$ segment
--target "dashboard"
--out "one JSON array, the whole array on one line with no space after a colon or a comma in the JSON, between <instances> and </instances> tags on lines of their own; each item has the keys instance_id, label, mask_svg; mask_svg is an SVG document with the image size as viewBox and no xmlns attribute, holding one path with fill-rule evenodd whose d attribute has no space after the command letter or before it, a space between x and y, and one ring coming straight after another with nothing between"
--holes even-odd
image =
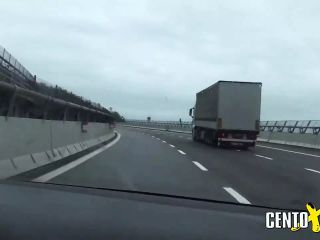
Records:
<instances>
[{"instance_id":1,"label":"dashboard","mask_svg":"<svg viewBox=\"0 0 320 240\"><path fill-rule=\"evenodd\" d=\"M316 237L309 230L293 233L288 230L269 230L265 228L265 214L270 209L242 205L213 202L154 195L111 190L97 189L73 186L66 186L26 182L0 181L0 239L114 239L269 239L311 239L310 236Z\"/></svg>"}]
</instances>

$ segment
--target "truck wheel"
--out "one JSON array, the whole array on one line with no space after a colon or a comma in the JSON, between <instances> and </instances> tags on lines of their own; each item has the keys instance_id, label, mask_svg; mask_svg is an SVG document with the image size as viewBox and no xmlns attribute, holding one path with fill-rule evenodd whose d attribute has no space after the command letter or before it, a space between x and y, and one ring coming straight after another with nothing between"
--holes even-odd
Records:
<instances>
[{"instance_id":1,"label":"truck wheel","mask_svg":"<svg viewBox=\"0 0 320 240\"><path fill-rule=\"evenodd\" d=\"M249 145L246 144L242 146L243 151L244 150L248 150L249 149Z\"/></svg>"},{"instance_id":2,"label":"truck wheel","mask_svg":"<svg viewBox=\"0 0 320 240\"><path fill-rule=\"evenodd\" d=\"M198 141L197 135L197 131L194 127L194 129L192 129L192 137L193 141L196 141L194 142Z\"/></svg>"},{"instance_id":3,"label":"truck wheel","mask_svg":"<svg viewBox=\"0 0 320 240\"><path fill-rule=\"evenodd\" d=\"M213 132L209 130L206 130L204 138L205 143L209 145L213 145L214 142L213 137Z\"/></svg>"},{"instance_id":4,"label":"truck wheel","mask_svg":"<svg viewBox=\"0 0 320 240\"><path fill-rule=\"evenodd\" d=\"M224 148L222 149L226 148L229 148L230 147L230 143L221 141L218 141L218 145L216 145L220 148Z\"/></svg>"}]
</instances>

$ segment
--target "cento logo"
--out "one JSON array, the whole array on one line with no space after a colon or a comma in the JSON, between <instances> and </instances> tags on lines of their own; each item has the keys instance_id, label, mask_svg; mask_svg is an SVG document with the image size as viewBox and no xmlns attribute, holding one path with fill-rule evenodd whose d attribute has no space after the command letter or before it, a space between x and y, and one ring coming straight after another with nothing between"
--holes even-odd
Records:
<instances>
[{"instance_id":1,"label":"cento logo","mask_svg":"<svg viewBox=\"0 0 320 240\"><path fill-rule=\"evenodd\" d=\"M299 231L299 230L308 228L311 223L311 230L315 233L320 233L319 215L320 217L320 209L317 210L315 206L311 203L307 203L306 206L307 212L266 212L266 228L271 229L289 229L293 232Z\"/></svg>"}]
</instances>

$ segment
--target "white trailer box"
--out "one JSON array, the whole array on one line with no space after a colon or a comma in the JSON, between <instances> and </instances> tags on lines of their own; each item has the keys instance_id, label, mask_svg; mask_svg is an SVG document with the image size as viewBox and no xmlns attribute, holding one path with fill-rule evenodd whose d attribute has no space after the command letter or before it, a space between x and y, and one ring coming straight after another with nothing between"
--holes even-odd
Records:
<instances>
[{"instance_id":1,"label":"white trailer box","mask_svg":"<svg viewBox=\"0 0 320 240\"><path fill-rule=\"evenodd\" d=\"M194 109L193 130L193 136L194 140L203 140L220 144L222 142L227 142L242 143L247 146L254 146L259 129L261 102L261 93L262 83L252 82L241 82L220 81L196 94L196 104Z\"/></svg>"}]
</instances>

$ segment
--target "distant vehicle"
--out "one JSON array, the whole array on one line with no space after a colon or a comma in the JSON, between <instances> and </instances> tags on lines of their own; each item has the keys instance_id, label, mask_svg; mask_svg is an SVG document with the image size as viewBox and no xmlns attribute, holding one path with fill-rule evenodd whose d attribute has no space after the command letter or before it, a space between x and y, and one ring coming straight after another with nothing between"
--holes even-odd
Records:
<instances>
[{"instance_id":1,"label":"distant vehicle","mask_svg":"<svg viewBox=\"0 0 320 240\"><path fill-rule=\"evenodd\" d=\"M202 140L208 143L220 146L225 145L239 145L246 149L249 147L254 147L255 145L260 126L261 93L262 83L256 82L245 82L223 81L218 81L217 83L197 93L195 107L189 110L189 115L193 117L192 130L192 136L194 141Z\"/></svg>"}]
</instances>

